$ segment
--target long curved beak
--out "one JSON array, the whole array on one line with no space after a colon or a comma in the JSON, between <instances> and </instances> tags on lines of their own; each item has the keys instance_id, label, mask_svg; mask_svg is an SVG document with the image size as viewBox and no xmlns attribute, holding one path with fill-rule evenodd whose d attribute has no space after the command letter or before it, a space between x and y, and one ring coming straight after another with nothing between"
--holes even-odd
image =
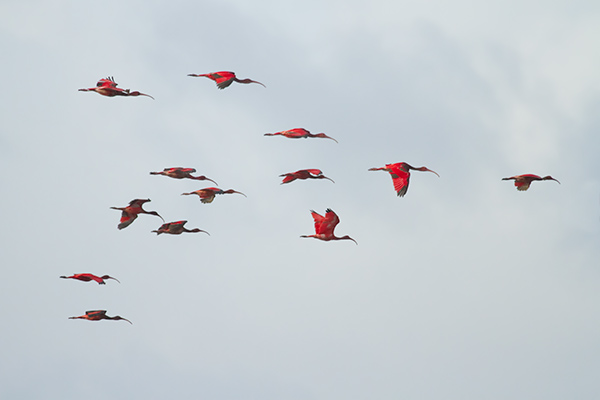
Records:
<instances>
[{"instance_id":1,"label":"long curved beak","mask_svg":"<svg viewBox=\"0 0 600 400\"><path fill-rule=\"evenodd\" d=\"M111 279L115 280L120 283L120 281L118 279L108 276L107 279Z\"/></svg>"},{"instance_id":2,"label":"long curved beak","mask_svg":"<svg viewBox=\"0 0 600 400\"><path fill-rule=\"evenodd\" d=\"M243 193L238 191L233 191L233 193L237 193L246 196L244 197L248 197Z\"/></svg>"},{"instance_id":3,"label":"long curved beak","mask_svg":"<svg viewBox=\"0 0 600 400\"><path fill-rule=\"evenodd\" d=\"M139 95L140 95L149 97L153 99L154 100L155 100L154 97L153 97L150 95L139 92L138 91Z\"/></svg>"},{"instance_id":4,"label":"long curved beak","mask_svg":"<svg viewBox=\"0 0 600 400\"><path fill-rule=\"evenodd\" d=\"M325 176L323 176L323 179L327 179L334 183L335 183L332 179Z\"/></svg>"},{"instance_id":5,"label":"long curved beak","mask_svg":"<svg viewBox=\"0 0 600 400\"><path fill-rule=\"evenodd\" d=\"M425 170L431 172L435 174L439 177L441 176L436 172L432 170L428 169Z\"/></svg>"}]
</instances>

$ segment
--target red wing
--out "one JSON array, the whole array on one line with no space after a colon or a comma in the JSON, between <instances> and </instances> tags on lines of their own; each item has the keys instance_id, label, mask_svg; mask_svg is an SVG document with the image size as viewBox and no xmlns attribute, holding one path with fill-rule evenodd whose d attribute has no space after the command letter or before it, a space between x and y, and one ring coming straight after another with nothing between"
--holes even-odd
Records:
<instances>
[{"instance_id":1,"label":"red wing","mask_svg":"<svg viewBox=\"0 0 600 400\"><path fill-rule=\"evenodd\" d=\"M293 181L297 179L294 175L295 174L286 174L282 182L283 183L288 183Z\"/></svg>"},{"instance_id":2,"label":"red wing","mask_svg":"<svg viewBox=\"0 0 600 400\"><path fill-rule=\"evenodd\" d=\"M325 217L326 221L326 225L327 233L333 235L333 232L340 220L336 213L331 210L332 209L328 209L327 208Z\"/></svg>"},{"instance_id":3,"label":"red wing","mask_svg":"<svg viewBox=\"0 0 600 400\"><path fill-rule=\"evenodd\" d=\"M323 231L323 227L325 223L325 217L324 217L311 209L311 214L314 220L315 230L316 234L321 234Z\"/></svg>"},{"instance_id":4,"label":"red wing","mask_svg":"<svg viewBox=\"0 0 600 400\"><path fill-rule=\"evenodd\" d=\"M118 229L123 229L130 225L137 218L137 214L131 214L126 211L123 211L122 214L119 225L118 224Z\"/></svg>"},{"instance_id":5,"label":"red wing","mask_svg":"<svg viewBox=\"0 0 600 400\"><path fill-rule=\"evenodd\" d=\"M307 169L306 171L313 175L320 176L318 175L322 175L322 171L318 169Z\"/></svg>"},{"instance_id":6,"label":"red wing","mask_svg":"<svg viewBox=\"0 0 600 400\"><path fill-rule=\"evenodd\" d=\"M97 87L105 87L116 88L117 86L117 84L112 77L108 77L106 78L100 79L97 83Z\"/></svg>"},{"instance_id":7,"label":"red wing","mask_svg":"<svg viewBox=\"0 0 600 400\"><path fill-rule=\"evenodd\" d=\"M223 71L224 72L214 73L212 75L213 79L214 78L217 85L219 89L223 89L231 85L232 82L235 77L235 73Z\"/></svg>"},{"instance_id":8,"label":"red wing","mask_svg":"<svg viewBox=\"0 0 600 400\"><path fill-rule=\"evenodd\" d=\"M522 180L514 180L516 181L514 183L518 191L526 191L530 187L531 181L527 180L528 181Z\"/></svg>"},{"instance_id":9,"label":"red wing","mask_svg":"<svg viewBox=\"0 0 600 400\"><path fill-rule=\"evenodd\" d=\"M94 317L101 316L105 316L106 314L106 310L94 310L92 311L86 311L86 315L89 316Z\"/></svg>"},{"instance_id":10,"label":"red wing","mask_svg":"<svg viewBox=\"0 0 600 400\"><path fill-rule=\"evenodd\" d=\"M311 133L310 132L303 128L296 128L286 131L287 132L296 135L305 135L309 133Z\"/></svg>"},{"instance_id":11,"label":"red wing","mask_svg":"<svg viewBox=\"0 0 600 400\"><path fill-rule=\"evenodd\" d=\"M409 183L410 173L405 171L398 167L392 167L390 173L393 181L394 187L396 191L398 196L402 197L406 194L408 187Z\"/></svg>"},{"instance_id":12,"label":"red wing","mask_svg":"<svg viewBox=\"0 0 600 400\"><path fill-rule=\"evenodd\" d=\"M99 277L92 274L82 274L80 275L85 276L92 280L96 281L98 283L103 283L103 279Z\"/></svg>"}]
</instances>

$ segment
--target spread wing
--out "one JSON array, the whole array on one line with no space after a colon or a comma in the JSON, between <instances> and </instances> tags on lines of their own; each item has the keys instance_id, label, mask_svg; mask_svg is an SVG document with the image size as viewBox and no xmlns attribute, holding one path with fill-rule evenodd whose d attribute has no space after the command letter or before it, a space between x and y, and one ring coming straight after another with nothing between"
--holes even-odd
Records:
<instances>
[{"instance_id":1,"label":"spread wing","mask_svg":"<svg viewBox=\"0 0 600 400\"><path fill-rule=\"evenodd\" d=\"M530 187L531 181L529 180L517 180L519 179L515 180L514 184L519 191L526 191Z\"/></svg>"},{"instance_id":2,"label":"spread wing","mask_svg":"<svg viewBox=\"0 0 600 400\"><path fill-rule=\"evenodd\" d=\"M323 232L323 228L325 221L325 217L324 217L313 210L311 210L311 214L314 220L315 230L316 234L320 234Z\"/></svg>"},{"instance_id":3,"label":"spread wing","mask_svg":"<svg viewBox=\"0 0 600 400\"><path fill-rule=\"evenodd\" d=\"M339 222L339 218L331 209L327 209L324 217L313 211L311 213L314 219L315 223L315 230L317 235L321 234L329 236L333 234L334 229Z\"/></svg>"},{"instance_id":4,"label":"spread wing","mask_svg":"<svg viewBox=\"0 0 600 400\"><path fill-rule=\"evenodd\" d=\"M137 214L131 214L126 211L123 211L121 217L118 227L119 230L123 229L127 227L134 222L134 221L137 217Z\"/></svg>"},{"instance_id":5,"label":"spread wing","mask_svg":"<svg viewBox=\"0 0 600 400\"><path fill-rule=\"evenodd\" d=\"M409 183L410 173L401 169L400 167L392 166L390 172L393 181L394 187L399 197L403 197L406 193L408 189Z\"/></svg>"},{"instance_id":6,"label":"spread wing","mask_svg":"<svg viewBox=\"0 0 600 400\"><path fill-rule=\"evenodd\" d=\"M115 88L117 87L117 83L115 82L113 77L106 77L108 78L103 78L98 81L97 83L97 87L104 87L111 88Z\"/></svg>"},{"instance_id":7,"label":"spread wing","mask_svg":"<svg viewBox=\"0 0 600 400\"><path fill-rule=\"evenodd\" d=\"M219 89L223 89L231 85L235 77L235 74L231 72L221 71L223 72L213 73L212 75Z\"/></svg>"}]
</instances>

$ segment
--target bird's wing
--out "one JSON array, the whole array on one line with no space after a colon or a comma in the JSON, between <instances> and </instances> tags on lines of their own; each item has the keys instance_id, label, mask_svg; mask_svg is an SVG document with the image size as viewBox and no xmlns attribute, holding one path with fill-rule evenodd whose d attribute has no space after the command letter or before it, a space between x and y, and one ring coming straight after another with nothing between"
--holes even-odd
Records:
<instances>
[{"instance_id":1,"label":"bird's wing","mask_svg":"<svg viewBox=\"0 0 600 400\"><path fill-rule=\"evenodd\" d=\"M106 77L108 78L103 78L98 81L97 83L97 87L116 88L117 86L117 84L112 77Z\"/></svg>"},{"instance_id":2,"label":"bird's wing","mask_svg":"<svg viewBox=\"0 0 600 400\"><path fill-rule=\"evenodd\" d=\"M335 212L330 209L326 210L325 218L321 227L322 232L319 232L328 235L333 235L334 230L337 225L339 222L339 218Z\"/></svg>"},{"instance_id":3,"label":"bird's wing","mask_svg":"<svg viewBox=\"0 0 600 400\"><path fill-rule=\"evenodd\" d=\"M514 183L518 191L525 191L529 188L532 181L530 180L521 180L517 179Z\"/></svg>"},{"instance_id":4,"label":"bird's wing","mask_svg":"<svg viewBox=\"0 0 600 400\"><path fill-rule=\"evenodd\" d=\"M390 171L389 171L393 181L394 187L396 191L398 196L402 197L406 194L409 184L410 173L401 169L400 167L393 166Z\"/></svg>"},{"instance_id":5,"label":"bird's wing","mask_svg":"<svg viewBox=\"0 0 600 400\"><path fill-rule=\"evenodd\" d=\"M145 203L151 200L147 199L133 199L135 200L131 200L129 204L131 206L140 206L140 207Z\"/></svg>"},{"instance_id":6,"label":"bird's wing","mask_svg":"<svg viewBox=\"0 0 600 400\"><path fill-rule=\"evenodd\" d=\"M235 77L234 73L222 71L224 72L214 73L213 72L212 76L216 83L219 89L223 89L231 85Z\"/></svg>"},{"instance_id":7,"label":"bird's wing","mask_svg":"<svg viewBox=\"0 0 600 400\"><path fill-rule=\"evenodd\" d=\"M295 175L291 173L287 173L289 174L279 175L281 176L285 176L282 182L283 183L288 183L293 181L297 179Z\"/></svg>"},{"instance_id":8,"label":"bird's wing","mask_svg":"<svg viewBox=\"0 0 600 400\"><path fill-rule=\"evenodd\" d=\"M314 220L315 230L316 234L320 234L323 230L323 226L325 222L325 217L319 214L313 210L311 210L311 214Z\"/></svg>"},{"instance_id":9,"label":"bird's wing","mask_svg":"<svg viewBox=\"0 0 600 400\"><path fill-rule=\"evenodd\" d=\"M118 229L123 229L130 225L137 218L137 214L132 214L126 211L123 211L121 217L119 225L118 224Z\"/></svg>"},{"instance_id":10,"label":"bird's wing","mask_svg":"<svg viewBox=\"0 0 600 400\"><path fill-rule=\"evenodd\" d=\"M86 311L86 315L89 316L95 317L98 316L105 316L107 311L105 310L93 310L91 311Z\"/></svg>"},{"instance_id":11,"label":"bird's wing","mask_svg":"<svg viewBox=\"0 0 600 400\"><path fill-rule=\"evenodd\" d=\"M320 176L318 175L322 175L322 171L318 169L307 169L306 171L313 175Z\"/></svg>"},{"instance_id":12,"label":"bird's wing","mask_svg":"<svg viewBox=\"0 0 600 400\"><path fill-rule=\"evenodd\" d=\"M99 277L92 274L86 274L84 275L90 278L90 279L95 281L100 284L103 283L103 279Z\"/></svg>"}]
</instances>

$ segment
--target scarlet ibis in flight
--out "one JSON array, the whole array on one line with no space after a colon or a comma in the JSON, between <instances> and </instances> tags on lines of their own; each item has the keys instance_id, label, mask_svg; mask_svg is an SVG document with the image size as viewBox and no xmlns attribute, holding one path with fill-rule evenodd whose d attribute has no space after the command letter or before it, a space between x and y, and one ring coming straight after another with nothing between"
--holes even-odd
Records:
<instances>
[{"instance_id":1,"label":"scarlet ibis in flight","mask_svg":"<svg viewBox=\"0 0 600 400\"><path fill-rule=\"evenodd\" d=\"M130 89L126 89L118 88L116 83L113 77L108 77L99 80L96 87L90 88L83 88L78 90L83 92L92 91L96 92L101 95L110 97L119 96L146 96L154 99L152 96L136 91L131 92Z\"/></svg>"},{"instance_id":2,"label":"scarlet ibis in flight","mask_svg":"<svg viewBox=\"0 0 600 400\"><path fill-rule=\"evenodd\" d=\"M266 87L265 85L257 81L249 79L243 79L241 80L237 78L234 72L226 71L222 71L218 72L203 74L188 74L188 76L197 77L206 77L216 82L218 88L222 89L226 88L231 85L233 81L244 84L256 83Z\"/></svg>"},{"instance_id":3,"label":"scarlet ibis in flight","mask_svg":"<svg viewBox=\"0 0 600 400\"><path fill-rule=\"evenodd\" d=\"M217 194L221 195L222 194L230 194L234 193L241 194L247 197L246 195L238 191L231 189L224 191L222 189L215 187L206 188L187 193L182 193L182 195L191 195L195 194L199 196L201 202L206 204L207 203L211 203L214 199Z\"/></svg>"},{"instance_id":4,"label":"scarlet ibis in flight","mask_svg":"<svg viewBox=\"0 0 600 400\"><path fill-rule=\"evenodd\" d=\"M334 236L334 230L340 221L338 217L335 212L327 208L325 216L323 216L312 210L311 211L312 216L314 220L315 226L315 230L316 234L312 235L303 235L299 237L306 238L314 238L325 241L338 240L351 240L358 244L355 240L348 236L338 237Z\"/></svg>"},{"instance_id":5,"label":"scarlet ibis in flight","mask_svg":"<svg viewBox=\"0 0 600 400\"><path fill-rule=\"evenodd\" d=\"M148 214L157 216L165 222L163 218L155 211L147 211L142 208L143 204L152 201L149 199L135 199L130 201L129 205L125 207L109 207L112 209L121 210L122 212L120 222L118 225L118 229L120 230L125 228L134 222L134 221L138 216L138 214Z\"/></svg>"},{"instance_id":6,"label":"scarlet ibis in flight","mask_svg":"<svg viewBox=\"0 0 600 400\"><path fill-rule=\"evenodd\" d=\"M86 311L86 315L79 316L69 317L69 319L84 319L92 321L98 321L103 319L114 320L124 320L132 324L132 322L125 318L118 316L111 317L106 315L107 310L93 310L91 311Z\"/></svg>"},{"instance_id":7,"label":"scarlet ibis in flight","mask_svg":"<svg viewBox=\"0 0 600 400\"><path fill-rule=\"evenodd\" d=\"M170 177L176 179L183 179L185 178L197 180L208 180L216 184L218 184L215 181L203 175L199 176L192 176L191 174L196 172L196 169L192 168L173 167L171 168L164 168L164 170L159 172L150 172L151 175L162 175Z\"/></svg>"},{"instance_id":8,"label":"scarlet ibis in flight","mask_svg":"<svg viewBox=\"0 0 600 400\"><path fill-rule=\"evenodd\" d=\"M392 164L386 164L385 167L377 168L370 168L369 171L374 171L383 170L389 172L391 176L393 181L394 187L397 193L397 196L402 197L405 195L408 189L410 176L410 170L422 171L426 171L431 172L439 176L436 172L425 167L416 168L404 162Z\"/></svg>"},{"instance_id":9,"label":"scarlet ibis in flight","mask_svg":"<svg viewBox=\"0 0 600 400\"><path fill-rule=\"evenodd\" d=\"M520 175L504 178L501 180L514 180L514 184L519 191L526 191L530 186L533 181L554 180L560 184L560 182L554 178L550 176L541 177L537 175L529 174Z\"/></svg>"},{"instance_id":10,"label":"scarlet ibis in flight","mask_svg":"<svg viewBox=\"0 0 600 400\"><path fill-rule=\"evenodd\" d=\"M209 235L209 233L198 228L194 228L190 230L183 226L188 222L184 220L174 222L166 223L160 226L157 230L153 230L152 232L158 235L162 233L166 233L171 234L178 235L184 232L193 233L199 232L203 232Z\"/></svg>"},{"instance_id":11,"label":"scarlet ibis in flight","mask_svg":"<svg viewBox=\"0 0 600 400\"><path fill-rule=\"evenodd\" d=\"M284 177L282 184L288 183L293 181L297 179L327 179L335 183L333 180L323 175L321 170L317 169L306 169L304 170L300 170L292 173L288 173L280 175L280 177Z\"/></svg>"},{"instance_id":12,"label":"scarlet ibis in flight","mask_svg":"<svg viewBox=\"0 0 600 400\"><path fill-rule=\"evenodd\" d=\"M100 277L92 274L90 273L78 273L80 274L75 274L71 276L60 276L60 278L67 279L75 279L86 282L92 281L92 280L97 282L99 284L103 285L105 284L105 280L110 279L111 279L115 280L120 283L121 282L117 279L108 275L104 275Z\"/></svg>"},{"instance_id":13,"label":"scarlet ibis in flight","mask_svg":"<svg viewBox=\"0 0 600 400\"><path fill-rule=\"evenodd\" d=\"M325 133L312 134L307 130L303 128L294 128L294 129L282 131L274 133L267 133L263 136L275 136L280 135L285 137L294 139L299 138L323 138L330 139L338 143L337 140L324 134Z\"/></svg>"}]
</instances>

